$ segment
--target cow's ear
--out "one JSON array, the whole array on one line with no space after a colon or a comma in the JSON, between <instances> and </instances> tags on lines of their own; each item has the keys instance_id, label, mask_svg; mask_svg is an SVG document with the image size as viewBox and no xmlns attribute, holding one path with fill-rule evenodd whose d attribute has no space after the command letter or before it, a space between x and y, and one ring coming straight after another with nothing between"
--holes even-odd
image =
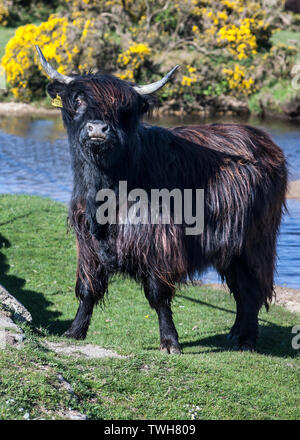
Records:
<instances>
[{"instance_id":1,"label":"cow's ear","mask_svg":"<svg viewBox=\"0 0 300 440\"><path fill-rule=\"evenodd\" d=\"M63 93L66 87L66 85L61 83L57 81L54 81L47 86L47 91L49 95L52 99L56 97L58 94L59 96L63 95Z\"/></svg>"},{"instance_id":2,"label":"cow's ear","mask_svg":"<svg viewBox=\"0 0 300 440\"><path fill-rule=\"evenodd\" d=\"M142 114L146 114L146 113L150 114L157 103L157 98L153 95L144 95L143 97Z\"/></svg>"}]
</instances>

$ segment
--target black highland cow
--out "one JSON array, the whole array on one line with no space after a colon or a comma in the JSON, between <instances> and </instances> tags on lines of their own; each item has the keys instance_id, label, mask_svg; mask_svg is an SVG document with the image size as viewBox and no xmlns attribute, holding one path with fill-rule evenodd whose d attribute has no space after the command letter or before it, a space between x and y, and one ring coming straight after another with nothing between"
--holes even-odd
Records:
<instances>
[{"instance_id":1,"label":"black highland cow","mask_svg":"<svg viewBox=\"0 0 300 440\"><path fill-rule=\"evenodd\" d=\"M76 339L85 338L95 304L104 297L110 278L115 272L130 276L142 284L150 305L158 314L161 350L171 353L181 353L177 333L172 318L171 303L175 290L175 285L212 265L226 282L235 299L237 308L236 319L229 336L236 339L240 350L255 349L258 330L258 312L263 305L268 306L273 294L276 251L276 239L284 207L287 182L287 170L283 153L265 132L253 127L233 124L217 124L181 127L170 129L147 125L141 122L142 116L150 110L154 101L151 95L169 80L177 66L160 81L146 86L136 86L113 76L101 74L77 76L63 76L52 68L37 46L41 63L46 73L54 81L47 87L51 98L61 99L63 121L68 133L74 178L74 185L68 218L77 236L78 261L76 294L79 299L79 307L72 325L65 335ZM204 188L204 232L198 235L185 235L185 223L134 225L111 224L101 225L97 222L96 215L99 204L95 199L100 188L109 188L118 193L119 181L127 181L128 189L141 188L149 193L151 189Z\"/></svg>"},{"instance_id":2,"label":"black highland cow","mask_svg":"<svg viewBox=\"0 0 300 440\"><path fill-rule=\"evenodd\" d=\"M285 1L284 10L287 11L291 11L297 14L299 14L300 12L300 0L287 0Z\"/></svg>"}]
</instances>

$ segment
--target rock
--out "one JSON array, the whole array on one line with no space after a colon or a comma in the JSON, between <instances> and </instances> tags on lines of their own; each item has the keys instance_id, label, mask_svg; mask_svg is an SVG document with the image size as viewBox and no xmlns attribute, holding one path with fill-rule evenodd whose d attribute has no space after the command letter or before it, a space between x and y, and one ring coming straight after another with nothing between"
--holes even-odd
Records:
<instances>
[{"instance_id":1,"label":"rock","mask_svg":"<svg viewBox=\"0 0 300 440\"><path fill-rule=\"evenodd\" d=\"M242 101L232 96L231 96L224 95L219 97L216 104L218 108L218 111L224 111L228 114L230 111L234 113L243 114L248 114L249 110L247 102Z\"/></svg>"},{"instance_id":2,"label":"rock","mask_svg":"<svg viewBox=\"0 0 300 440\"><path fill-rule=\"evenodd\" d=\"M72 420L88 420L88 417L86 415L82 414L77 411L71 411L71 410L66 413L66 418Z\"/></svg>"},{"instance_id":3,"label":"rock","mask_svg":"<svg viewBox=\"0 0 300 440\"><path fill-rule=\"evenodd\" d=\"M0 304L5 309L3 310L8 310L13 313L13 314L12 318L18 320L22 322L29 322L29 324L32 320L32 317L28 310L13 296L2 286L0 284Z\"/></svg>"},{"instance_id":4,"label":"rock","mask_svg":"<svg viewBox=\"0 0 300 440\"><path fill-rule=\"evenodd\" d=\"M22 331L9 317L2 312L0 312L0 330L7 330L11 331L12 330L16 332L17 333L21 333Z\"/></svg>"},{"instance_id":5,"label":"rock","mask_svg":"<svg viewBox=\"0 0 300 440\"><path fill-rule=\"evenodd\" d=\"M7 346L13 346L16 348L22 348L25 337L23 330L13 321L15 319L21 322L31 322L32 320L31 315L23 305L7 291L4 287L0 285L0 348L3 349Z\"/></svg>"},{"instance_id":6,"label":"rock","mask_svg":"<svg viewBox=\"0 0 300 440\"><path fill-rule=\"evenodd\" d=\"M88 420L88 418L86 415L74 410L69 409L65 411L61 411L58 413L56 413L59 419L68 420Z\"/></svg>"},{"instance_id":7,"label":"rock","mask_svg":"<svg viewBox=\"0 0 300 440\"><path fill-rule=\"evenodd\" d=\"M23 342L25 338L25 336L21 328L16 325L5 313L0 311L0 349L5 349L6 345L13 346L16 348L20 348L23 346Z\"/></svg>"},{"instance_id":8,"label":"rock","mask_svg":"<svg viewBox=\"0 0 300 440\"><path fill-rule=\"evenodd\" d=\"M65 379L61 373L60 372L57 376L59 381L62 386L74 399L78 401L79 400L72 387L70 383L67 381Z\"/></svg>"},{"instance_id":9,"label":"rock","mask_svg":"<svg viewBox=\"0 0 300 440\"><path fill-rule=\"evenodd\" d=\"M284 112L287 116L292 118L296 118L300 117L300 98L298 97L296 97L294 98L285 104L283 106L283 110Z\"/></svg>"}]
</instances>

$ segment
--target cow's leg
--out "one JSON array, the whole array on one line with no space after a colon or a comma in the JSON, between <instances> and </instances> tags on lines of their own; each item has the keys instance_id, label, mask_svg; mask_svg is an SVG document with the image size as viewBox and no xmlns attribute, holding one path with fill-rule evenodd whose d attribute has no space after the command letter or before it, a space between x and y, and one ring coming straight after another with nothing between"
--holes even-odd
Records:
<instances>
[{"instance_id":1,"label":"cow's leg","mask_svg":"<svg viewBox=\"0 0 300 440\"><path fill-rule=\"evenodd\" d=\"M262 304L262 294L261 287L258 280L244 263L240 260L236 260L236 262L230 266L230 274L225 275L229 288L232 290L237 304L237 314L235 323L231 330L230 334L237 338L238 346L241 350L254 350L255 348L258 332L258 314Z\"/></svg>"},{"instance_id":2,"label":"cow's leg","mask_svg":"<svg viewBox=\"0 0 300 440\"><path fill-rule=\"evenodd\" d=\"M248 288L248 292L243 301L243 317L240 328L238 341L239 345L239 349L246 351L250 350L251 351L255 350L256 343L258 334L258 314L261 307L256 298L253 291L256 289L255 284L252 284L252 292L250 293L251 288Z\"/></svg>"},{"instance_id":3,"label":"cow's leg","mask_svg":"<svg viewBox=\"0 0 300 440\"><path fill-rule=\"evenodd\" d=\"M242 301L240 295L239 286L237 280L236 267L233 263L227 271L226 270L225 276L226 282L235 299L236 303L236 316L234 324L231 329L228 335L228 339L231 339L237 342L240 334L241 329L241 325L243 317L243 312Z\"/></svg>"},{"instance_id":4,"label":"cow's leg","mask_svg":"<svg viewBox=\"0 0 300 440\"><path fill-rule=\"evenodd\" d=\"M79 306L75 318L70 327L62 336L77 339L85 339L88 329L92 315L95 302L95 297L93 293L86 283L82 280L78 278L76 285L76 293L79 298Z\"/></svg>"},{"instance_id":5,"label":"cow's leg","mask_svg":"<svg viewBox=\"0 0 300 440\"><path fill-rule=\"evenodd\" d=\"M76 226L79 231L76 242L77 248L77 277L75 290L76 296L79 300L79 306L75 317L70 328L62 336L77 339L85 339L89 326L93 311L94 305L103 298L108 286L108 277L107 273L101 265L98 254L100 246L87 229L82 217Z\"/></svg>"},{"instance_id":6,"label":"cow's leg","mask_svg":"<svg viewBox=\"0 0 300 440\"><path fill-rule=\"evenodd\" d=\"M180 346L178 342L178 335L172 318L171 303L174 292L175 290L154 278L148 277L144 283L144 289L146 297L148 300L151 307L156 310L158 316L160 336L160 350L167 353L174 354L180 354L181 352Z\"/></svg>"}]
</instances>

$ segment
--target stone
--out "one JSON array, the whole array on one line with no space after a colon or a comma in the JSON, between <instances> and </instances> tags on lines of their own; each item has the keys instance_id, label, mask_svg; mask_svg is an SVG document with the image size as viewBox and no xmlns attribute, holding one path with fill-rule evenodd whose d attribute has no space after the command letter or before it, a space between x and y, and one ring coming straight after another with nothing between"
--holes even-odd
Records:
<instances>
[{"instance_id":1,"label":"stone","mask_svg":"<svg viewBox=\"0 0 300 440\"><path fill-rule=\"evenodd\" d=\"M23 346L23 342L25 338L25 336L21 328L16 325L7 315L0 311L0 349L4 349L8 346L13 346L16 348L20 348Z\"/></svg>"},{"instance_id":2,"label":"stone","mask_svg":"<svg viewBox=\"0 0 300 440\"><path fill-rule=\"evenodd\" d=\"M19 349L19 348L23 347L23 344L25 337L23 330L13 321L14 319L21 322L25 322L30 323L32 319L31 315L23 305L7 291L4 287L0 285L0 349L4 349L8 346L12 346Z\"/></svg>"},{"instance_id":3,"label":"stone","mask_svg":"<svg viewBox=\"0 0 300 440\"><path fill-rule=\"evenodd\" d=\"M13 313L13 319L16 319L22 322L32 322L32 317L29 311L12 295L2 286L0 284L0 304L4 310L8 310Z\"/></svg>"}]
</instances>

